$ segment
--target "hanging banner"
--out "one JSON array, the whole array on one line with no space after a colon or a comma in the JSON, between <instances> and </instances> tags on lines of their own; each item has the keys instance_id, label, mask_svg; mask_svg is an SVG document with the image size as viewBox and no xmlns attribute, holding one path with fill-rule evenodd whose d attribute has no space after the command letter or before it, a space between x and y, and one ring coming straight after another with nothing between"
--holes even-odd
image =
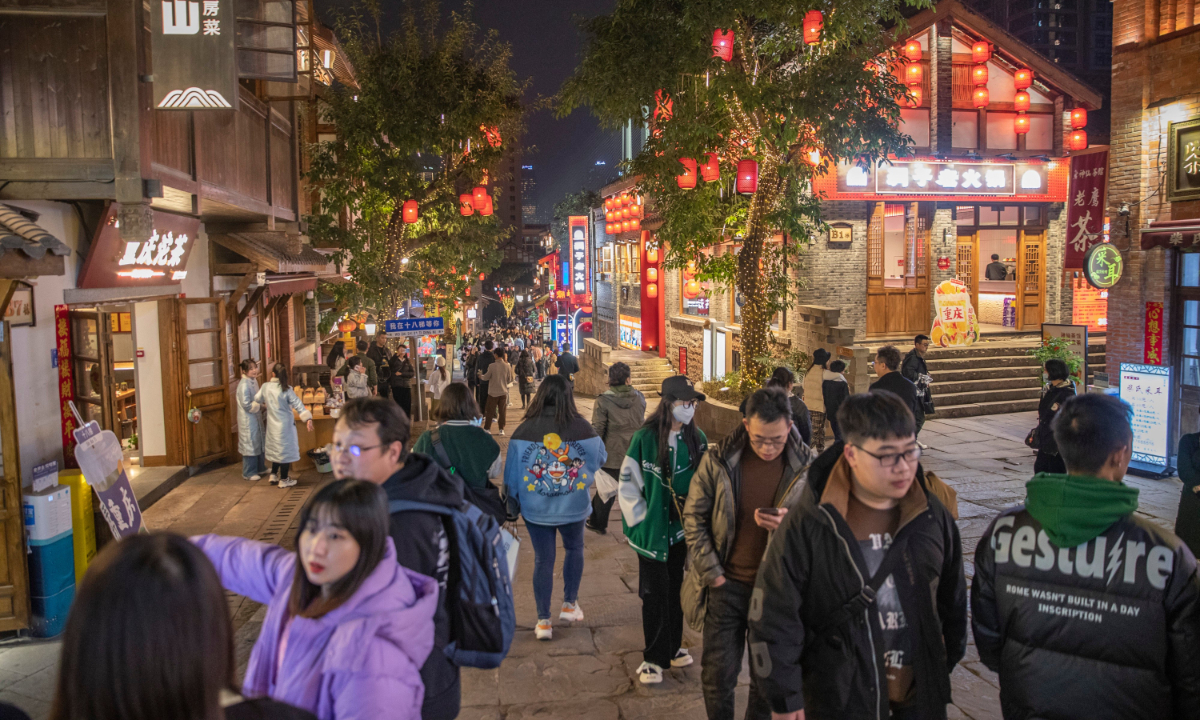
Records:
<instances>
[{"instance_id":1,"label":"hanging banner","mask_svg":"<svg viewBox=\"0 0 1200 720\"><path fill-rule=\"evenodd\" d=\"M235 42L237 38L234 0L150 0L151 15L149 27L153 60L153 105L159 110L226 110L236 108L238 101L238 78Z\"/></svg>"},{"instance_id":2,"label":"hanging banner","mask_svg":"<svg viewBox=\"0 0 1200 720\"><path fill-rule=\"evenodd\" d=\"M101 512L115 538L122 538L148 531L144 526L141 512L124 466L123 453L120 441L113 432L101 429L95 421L91 421L73 432L76 442L75 454L85 479L96 494Z\"/></svg>"},{"instance_id":3,"label":"hanging banner","mask_svg":"<svg viewBox=\"0 0 1200 720\"><path fill-rule=\"evenodd\" d=\"M1088 249L1102 239L1106 201L1106 183L1108 160L1108 151L1072 156L1070 186L1068 202L1068 216L1067 243L1064 264L1064 269L1083 269L1084 257Z\"/></svg>"},{"instance_id":4,"label":"hanging banner","mask_svg":"<svg viewBox=\"0 0 1200 720\"><path fill-rule=\"evenodd\" d=\"M1145 315L1144 344L1144 365L1162 365L1163 303L1159 302L1146 302Z\"/></svg>"},{"instance_id":5,"label":"hanging banner","mask_svg":"<svg viewBox=\"0 0 1200 720\"><path fill-rule=\"evenodd\" d=\"M59 380L59 396L62 442L65 469L79 468L74 456L75 441L73 433L77 426L69 404L74 396L74 382L71 357L70 325L67 305L56 305L54 309L55 317L56 346Z\"/></svg>"},{"instance_id":6,"label":"hanging banner","mask_svg":"<svg viewBox=\"0 0 1200 720\"><path fill-rule=\"evenodd\" d=\"M930 334L932 343L940 347L960 346L973 344L979 338L979 323L971 302L969 288L959 279L951 279L938 284L934 291L934 296L936 316Z\"/></svg>"}]
</instances>

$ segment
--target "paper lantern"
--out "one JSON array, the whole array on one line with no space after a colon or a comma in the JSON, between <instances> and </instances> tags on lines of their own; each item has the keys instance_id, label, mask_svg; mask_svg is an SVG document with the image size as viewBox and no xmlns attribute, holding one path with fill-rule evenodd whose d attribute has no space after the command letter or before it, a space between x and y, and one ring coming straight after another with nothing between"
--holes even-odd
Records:
<instances>
[{"instance_id":1,"label":"paper lantern","mask_svg":"<svg viewBox=\"0 0 1200 720\"><path fill-rule=\"evenodd\" d=\"M815 167L821 165L821 156L820 151L815 148L809 147L801 149L801 156L802 160L811 166Z\"/></svg>"},{"instance_id":2,"label":"paper lantern","mask_svg":"<svg viewBox=\"0 0 1200 720\"><path fill-rule=\"evenodd\" d=\"M912 62L918 62L922 60L923 56L923 52L919 42L915 40L911 40L905 45L903 53L905 58Z\"/></svg>"},{"instance_id":3,"label":"paper lantern","mask_svg":"<svg viewBox=\"0 0 1200 720\"><path fill-rule=\"evenodd\" d=\"M818 10L811 10L804 16L803 27L803 33L805 44L812 45L820 43L823 29L823 13Z\"/></svg>"},{"instance_id":4,"label":"paper lantern","mask_svg":"<svg viewBox=\"0 0 1200 720\"><path fill-rule=\"evenodd\" d=\"M630 231L631 227L630 226L630 221L626 220L622 221L620 225L622 233Z\"/></svg>"},{"instance_id":5,"label":"paper lantern","mask_svg":"<svg viewBox=\"0 0 1200 720\"><path fill-rule=\"evenodd\" d=\"M613 198L606 198L604 202L604 206L606 210L611 210L613 205Z\"/></svg>"},{"instance_id":6,"label":"paper lantern","mask_svg":"<svg viewBox=\"0 0 1200 720\"><path fill-rule=\"evenodd\" d=\"M493 201L491 196L485 194L484 199L484 203L478 210L481 216L491 216L493 213Z\"/></svg>"},{"instance_id":7,"label":"paper lantern","mask_svg":"<svg viewBox=\"0 0 1200 720\"><path fill-rule=\"evenodd\" d=\"M989 92L987 87L977 87L972 95L974 108L985 108L989 103Z\"/></svg>"},{"instance_id":8,"label":"paper lantern","mask_svg":"<svg viewBox=\"0 0 1200 720\"><path fill-rule=\"evenodd\" d=\"M684 295L689 299L694 299L699 296L701 289L700 283L694 279L686 282L684 286Z\"/></svg>"},{"instance_id":9,"label":"paper lantern","mask_svg":"<svg viewBox=\"0 0 1200 720\"><path fill-rule=\"evenodd\" d=\"M716 29L713 34L712 43L713 57L717 57L726 62L731 61L733 56L734 34L733 30L729 30L724 32L720 29Z\"/></svg>"},{"instance_id":10,"label":"paper lantern","mask_svg":"<svg viewBox=\"0 0 1200 720\"><path fill-rule=\"evenodd\" d=\"M646 269L646 277L647 281L652 282L658 282L658 269L654 267L650 267Z\"/></svg>"},{"instance_id":11,"label":"paper lantern","mask_svg":"<svg viewBox=\"0 0 1200 720\"><path fill-rule=\"evenodd\" d=\"M1030 119L1028 115L1022 114L1018 114L1014 121L1014 129L1017 134L1027 134L1030 129Z\"/></svg>"},{"instance_id":12,"label":"paper lantern","mask_svg":"<svg viewBox=\"0 0 1200 720\"><path fill-rule=\"evenodd\" d=\"M473 199L474 201L473 206L476 210L480 210L484 205L488 194L486 186L477 186L473 188Z\"/></svg>"},{"instance_id":13,"label":"paper lantern","mask_svg":"<svg viewBox=\"0 0 1200 720\"><path fill-rule=\"evenodd\" d=\"M1083 108L1075 108L1071 113L1070 119L1071 121L1071 127L1074 129L1083 129L1087 124L1087 110Z\"/></svg>"},{"instance_id":14,"label":"paper lantern","mask_svg":"<svg viewBox=\"0 0 1200 720\"><path fill-rule=\"evenodd\" d=\"M1027 89L1031 86L1033 78L1033 74L1031 70L1026 68L1020 68L1014 74L1014 85L1016 89L1021 90Z\"/></svg>"},{"instance_id":15,"label":"paper lantern","mask_svg":"<svg viewBox=\"0 0 1200 720\"><path fill-rule=\"evenodd\" d=\"M907 85L921 85L923 78L923 66L919 63L909 63L905 69L905 81Z\"/></svg>"},{"instance_id":16,"label":"paper lantern","mask_svg":"<svg viewBox=\"0 0 1200 720\"><path fill-rule=\"evenodd\" d=\"M435 284L436 283L432 280L427 281L427 285L429 288L433 288Z\"/></svg>"},{"instance_id":17,"label":"paper lantern","mask_svg":"<svg viewBox=\"0 0 1200 720\"><path fill-rule=\"evenodd\" d=\"M338 325L339 331L343 333L349 333L357 329L357 322L348 318L340 321Z\"/></svg>"},{"instance_id":18,"label":"paper lantern","mask_svg":"<svg viewBox=\"0 0 1200 720\"><path fill-rule=\"evenodd\" d=\"M425 297L429 297L430 293L429 289L423 289L423 296Z\"/></svg>"},{"instance_id":19,"label":"paper lantern","mask_svg":"<svg viewBox=\"0 0 1200 720\"><path fill-rule=\"evenodd\" d=\"M908 98L906 102L908 106L913 108L921 106L923 99L923 93L921 88L918 84L917 86L908 87Z\"/></svg>"},{"instance_id":20,"label":"paper lantern","mask_svg":"<svg viewBox=\"0 0 1200 720\"><path fill-rule=\"evenodd\" d=\"M459 213L463 216L470 216L474 214L473 195L468 193L460 195L459 199L460 203Z\"/></svg>"},{"instance_id":21,"label":"paper lantern","mask_svg":"<svg viewBox=\"0 0 1200 720\"><path fill-rule=\"evenodd\" d=\"M409 224L416 223L419 218L418 202L414 199L409 199L402 205L402 216L403 222Z\"/></svg>"},{"instance_id":22,"label":"paper lantern","mask_svg":"<svg viewBox=\"0 0 1200 720\"><path fill-rule=\"evenodd\" d=\"M741 194L752 194L757 191L758 179L758 165L757 161L749 159L743 159L738 162L737 170L736 191Z\"/></svg>"},{"instance_id":23,"label":"paper lantern","mask_svg":"<svg viewBox=\"0 0 1200 720\"><path fill-rule=\"evenodd\" d=\"M1023 90L1022 90L1015 93L1014 98L1014 109L1019 112L1029 111L1031 102L1029 93Z\"/></svg>"},{"instance_id":24,"label":"paper lantern","mask_svg":"<svg viewBox=\"0 0 1200 720\"><path fill-rule=\"evenodd\" d=\"M652 299L657 298L658 296L658 287L656 283L649 283L647 286L647 296Z\"/></svg>"},{"instance_id":25,"label":"paper lantern","mask_svg":"<svg viewBox=\"0 0 1200 720\"><path fill-rule=\"evenodd\" d=\"M988 69L986 64L980 64L972 67L972 76L973 84L977 86L987 85L988 79Z\"/></svg>"},{"instance_id":26,"label":"paper lantern","mask_svg":"<svg viewBox=\"0 0 1200 720\"><path fill-rule=\"evenodd\" d=\"M481 282L485 280L485 273L481 272L479 275L479 279Z\"/></svg>"},{"instance_id":27,"label":"paper lantern","mask_svg":"<svg viewBox=\"0 0 1200 720\"><path fill-rule=\"evenodd\" d=\"M464 294L467 296L470 296L471 294L471 288L469 287L467 287Z\"/></svg>"},{"instance_id":28,"label":"paper lantern","mask_svg":"<svg viewBox=\"0 0 1200 720\"><path fill-rule=\"evenodd\" d=\"M645 257L647 263L654 264L658 264L658 249L654 246L647 246Z\"/></svg>"},{"instance_id":29,"label":"paper lantern","mask_svg":"<svg viewBox=\"0 0 1200 720\"><path fill-rule=\"evenodd\" d=\"M683 158L678 161L684 166L684 172L676 177L678 186L682 189L692 189L696 187L697 181L697 174L696 176L697 164L694 158Z\"/></svg>"},{"instance_id":30,"label":"paper lantern","mask_svg":"<svg viewBox=\"0 0 1200 720\"><path fill-rule=\"evenodd\" d=\"M991 58L991 47L989 43L985 41L975 43L972 47L972 60L976 63L985 63Z\"/></svg>"},{"instance_id":31,"label":"paper lantern","mask_svg":"<svg viewBox=\"0 0 1200 720\"><path fill-rule=\"evenodd\" d=\"M1085 130L1076 130L1071 133L1069 146L1072 151L1081 151L1087 149L1088 145L1087 134Z\"/></svg>"},{"instance_id":32,"label":"paper lantern","mask_svg":"<svg viewBox=\"0 0 1200 720\"><path fill-rule=\"evenodd\" d=\"M608 234L614 234L613 230L613 226L612 223L607 223L605 226L605 233Z\"/></svg>"},{"instance_id":33,"label":"paper lantern","mask_svg":"<svg viewBox=\"0 0 1200 720\"><path fill-rule=\"evenodd\" d=\"M700 170L702 179L706 182L713 182L719 180L720 176L719 160L716 153L709 153L707 157L707 161L702 165Z\"/></svg>"},{"instance_id":34,"label":"paper lantern","mask_svg":"<svg viewBox=\"0 0 1200 720\"><path fill-rule=\"evenodd\" d=\"M656 121L668 121L673 115L673 102L669 95L662 88L655 91L655 99L656 105L653 116Z\"/></svg>"},{"instance_id":35,"label":"paper lantern","mask_svg":"<svg viewBox=\"0 0 1200 720\"><path fill-rule=\"evenodd\" d=\"M640 220L637 218L632 218L629 222L631 231L636 231L640 230Z\"/></svg>"}]
</instances>

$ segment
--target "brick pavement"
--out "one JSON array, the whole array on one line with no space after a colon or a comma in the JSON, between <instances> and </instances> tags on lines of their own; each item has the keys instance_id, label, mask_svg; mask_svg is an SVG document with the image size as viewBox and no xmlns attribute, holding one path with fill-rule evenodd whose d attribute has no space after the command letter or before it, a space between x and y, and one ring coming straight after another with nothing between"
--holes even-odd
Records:
<instances>
[{"instance_id":1,"label":"brick pavement","mask_svg":"<svg viewBox=\"0 0 1200 720\"><path fill-rule=\"evenodd\" d=\"M703 652L699 636L687 629L684 640L698 661L690 668L667 670L663 685L647 688L636 681L635 671L641 660L640 601L637 596L637 560L620 535L619 511L614 508L614 521L607 536L586 533L584 575L579 598L586 620L571 626L556 621L554 640L544 644L533 639L532 550L523 527L519 527L522 547L515 585L518 631L508 659L496 671L464 670L463 720L517 720L570 717L577 720L667 720L703 718L699 660ZM1032 473L1033 455L1021 442L1035 420L1034 413L928 422L921 437L929 446L923 462L959 492L961 530L968 578L972 577L975 545L996 512L1023 500L1023 483ZM297 487L287 490L241 480L239 466L226 466L193 477L145 513L150 526L182 533L219 532L293 543L295 513L317 484L325 479L311 470L300 475ZM53 641L0 646L0 699L22 706L37 720L48 715L59 645ZM951 677L954 697L950 718L999 719L997 677L980 664L973 644ZM1129 477L1125 481L1141 490L1139 512L1166 527L1172 527L1180 486L1177 479L1158 481ZM262 606L230 594L239 661L243 665L262 623ZM746 703L748 672L744 666L738 693L739 718ZM562 600L560 551L556 573L555 603ZM589 418L593 401L580 398L579 410ZM508 438L497 438L505 449Z\"/></svg>"}]
</instances>

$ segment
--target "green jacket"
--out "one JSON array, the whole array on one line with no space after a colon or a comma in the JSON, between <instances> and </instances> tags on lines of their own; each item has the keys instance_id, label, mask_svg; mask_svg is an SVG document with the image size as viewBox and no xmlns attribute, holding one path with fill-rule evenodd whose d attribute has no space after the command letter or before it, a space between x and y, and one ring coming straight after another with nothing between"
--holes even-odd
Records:
<instances>
[{"instance_id":1,"label":"green jacket","mask_svg":"<svg viewBox=\"0 0 1200 720\"><path fill-rule=\"evenodd\" d=\"M694 471L686 444L680 440L668 454L673 468L667 479L658 463L657 438L652 430L643 428L634 433L621 468L618 493L623 517L624 533L631 547L642 556L666 563L670 547L685 540L681 519L671 519L670 505L674 502L663 481L669 482L672 491L677 498L680 515L686 501ZM701 454L707 450L707 439L698 427Z\"/></svg>"},{"instance_id":2,"label":"green jacket","mask_svg":"<svg viewBox=\"0 0 1200 720\"><path fill-rule=\"evenodd\" d=\"M478 490L491 486L490 478L503 476L500 447L490 433L465 421L452 420L441 424L439 428L439 437L444 450L455 472L470 486ZM442 461L434 449L431 430L427 430L418 439L412 448L413 452L430 456L437 464L442 465ZM449 472L452 467L444 467Z\"/></svg>"},{"instance_id":3,"label":"green jacket","mask_svg":"<svg viewBox=\"0 0 1200 720\"><path fill-rule=\"evenodd\" d=\"M378 385L378 378L376 364L371 358L364 354L358 356L366 368L369 387L373 388ZM350 369L347 364L344 364L338 371L335 376L344 378L347 377Z\"/></svg>"}]
</instances>

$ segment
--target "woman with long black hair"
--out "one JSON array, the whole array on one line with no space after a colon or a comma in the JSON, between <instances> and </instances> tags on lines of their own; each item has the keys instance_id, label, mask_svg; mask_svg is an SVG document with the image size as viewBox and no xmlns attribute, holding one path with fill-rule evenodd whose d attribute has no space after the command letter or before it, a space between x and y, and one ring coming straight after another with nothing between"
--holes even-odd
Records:
<instances>
[{"instance_id":1,"label":"woman with long black hair","mask_svg":"<svg viewBox=\"0 0 1200 720\"><path fill-rule=\"evenodd\" d=\"M314 428L311 414L290 386L288 370L282 363L276 363L272 370L272 379L261 386L252 403L251 412L257 412L260 407L265 409L266 429L264 449L267 461L272 463L271 484L277 484L281 488L296 486L297 480L289 477L290 465L300 459L298 436L292 410L299 414L300 420L307 423L307 429L311 432Z\"/></svg>"},{"instance_id":2,"label":"woman with long black hair","mask_svg":"<svg viewBox=\"0 0 1200 720\"><path fill-rule=\"evenodd\" d=\"M689 666L694 661L687 649L682 648L683 614L680 596L687 552L682 521L682 513L694 473L707 447L706 435L694 424L695 404L706 396L695 391L687 377L680 375L663 380L660 404L631 439L620 473L618 496L622 511L625 537L639 556L639 595L643 601L644 661L637 671L642 684L661 684L663 668Z\"/></svg>"}]
</instances>

